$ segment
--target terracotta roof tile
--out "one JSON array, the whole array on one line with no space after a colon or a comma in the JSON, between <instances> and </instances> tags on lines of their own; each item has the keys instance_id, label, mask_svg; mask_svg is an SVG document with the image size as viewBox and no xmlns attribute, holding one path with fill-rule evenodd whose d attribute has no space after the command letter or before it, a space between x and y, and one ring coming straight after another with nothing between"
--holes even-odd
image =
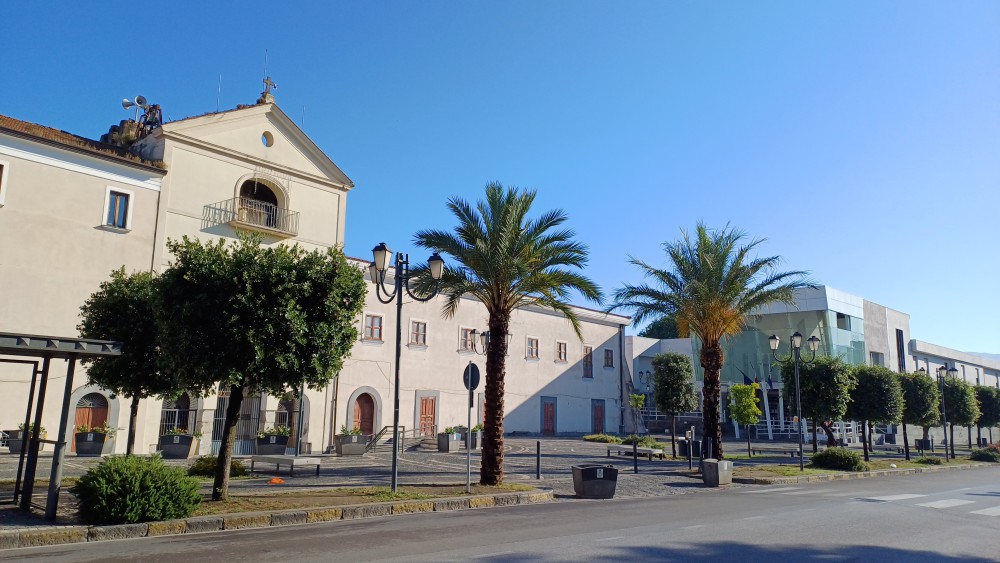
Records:
<instances>
[{"instance_id":1,"label":"terracotta roof tile","mask_svg":"<svg viewBox=\"0 0 1000 563\"><path fill-rule=\"evenodd\" d=\"M60 130L16 119L8 116L0 115L0 132L6 132L52 144L105 158L124 162L128 164L165 169L165 164L161 161L154 161L146 160L132 154L126 149L82 137Z\"/></svg>"}]
</instances>

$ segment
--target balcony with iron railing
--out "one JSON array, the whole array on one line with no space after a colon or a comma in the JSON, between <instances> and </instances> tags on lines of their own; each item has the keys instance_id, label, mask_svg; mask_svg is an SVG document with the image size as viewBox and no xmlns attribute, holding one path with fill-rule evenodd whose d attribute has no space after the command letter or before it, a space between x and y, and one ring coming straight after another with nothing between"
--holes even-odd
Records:
<instances>
[{"instance_id":1,"label":"balcony with iron railing","mask_svg":"<svg viewBox=\"0 0 1000 563\"><path fill-rule=\"evenodd\" d=\"M210 224L228 224L239 229L253 230L280 236L294 236L298 235L299 212L288 210L269 203L246 197L238 197L205 206L204 210L205 220Z\"/></svg>"}]
</instances>

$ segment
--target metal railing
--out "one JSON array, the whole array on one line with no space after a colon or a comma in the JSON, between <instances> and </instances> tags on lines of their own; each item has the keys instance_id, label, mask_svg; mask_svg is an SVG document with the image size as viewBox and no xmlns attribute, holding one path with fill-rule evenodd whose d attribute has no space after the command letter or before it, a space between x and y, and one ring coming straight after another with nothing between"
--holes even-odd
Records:
<instances>
[{"instance_id":1,"label":"metal railing","mask_svg":"<svg viewBox=\"0 0 1000 563\"><path fill-rule=\"evenodd\" d=\"M270 203L244 197L238 197L205 206L205 220L214 224L230 224L262 230L275 231L291 235L297 235L299 226L299 212L278 207Z\"/></svg>"},{"instance_id":2,"label":"metal railing","mask_svg":"<svg viewBox=\"0 0 1000 563\"><path fill-rule=\"evenodd\" d=\"M185 410L181 409L162 409L161 412L160 428L159 435L164 435L168 432L179 428L194 432L199 430L196 409Z\"/></svg>"}]
</instances>

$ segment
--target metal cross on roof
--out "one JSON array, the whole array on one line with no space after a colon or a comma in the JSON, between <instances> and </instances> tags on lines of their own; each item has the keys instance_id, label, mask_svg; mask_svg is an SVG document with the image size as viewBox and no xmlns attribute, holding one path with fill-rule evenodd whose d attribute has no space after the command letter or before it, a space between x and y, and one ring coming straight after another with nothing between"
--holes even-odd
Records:
<instances>
[{"instance_id":1,"label":"metal cross on roof","mask_svg":"<svg viewBox=\"0 0 1000 563\"><path fill-rule=\"evenodd\" d=\"M268 76L263 80L264 86L264 92L261 94L270 94L272 88L277 89L276 84L272 80L270 76Z\"/></svg>"}]
</instances>

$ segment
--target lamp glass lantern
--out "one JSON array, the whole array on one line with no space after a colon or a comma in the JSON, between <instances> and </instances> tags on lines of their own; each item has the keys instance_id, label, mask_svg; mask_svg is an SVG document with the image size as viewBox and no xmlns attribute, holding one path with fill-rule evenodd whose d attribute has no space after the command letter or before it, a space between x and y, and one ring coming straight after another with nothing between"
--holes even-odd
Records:
<instances>
[{"instance_id":1,"label":"lamp glass lantern","mask_svg":"<svg viewBox=\"0 0 1000 563\"><path fill-rule=\"evenodd\" d=\"M390 257L392 253L391 249L383 242L380 242L377 246L372 249L374 260L373 264L379 272L383 272L387 269Z\"/></svg>"},{"instance_id":2,"label":"lamp glass lantern","mask_svg":"<svg viewBox=\"0 0 1000 563\"><path fill-rule=\"evenodd\" d=\"M792 348L797 350L801 348L802 338L802 334L796 331L791 337L791 344Z\"/></svg>"},{"instance_id":3,"label":"lamp glass lantern","mask_svg":"<svg viewBox=\"0 0 1000 563\"><path fill-rule=\"evenodd\" d=\"M434 253L428 260L428 267L433 280L440 280L443 274L444 265L444 261L438 253Z\"/></svg>"},{"instance_id":4,"label":"lamp glass lantern","mask_svg":"<svg viewBox=\"0 0 1000 563\"><path fill-rule=\"evenodd\" d=\"M772 352L777 351L780 343L780 339L776 334L772 334L768 339L770 348Z\"/></svg>"}]
</instances>

